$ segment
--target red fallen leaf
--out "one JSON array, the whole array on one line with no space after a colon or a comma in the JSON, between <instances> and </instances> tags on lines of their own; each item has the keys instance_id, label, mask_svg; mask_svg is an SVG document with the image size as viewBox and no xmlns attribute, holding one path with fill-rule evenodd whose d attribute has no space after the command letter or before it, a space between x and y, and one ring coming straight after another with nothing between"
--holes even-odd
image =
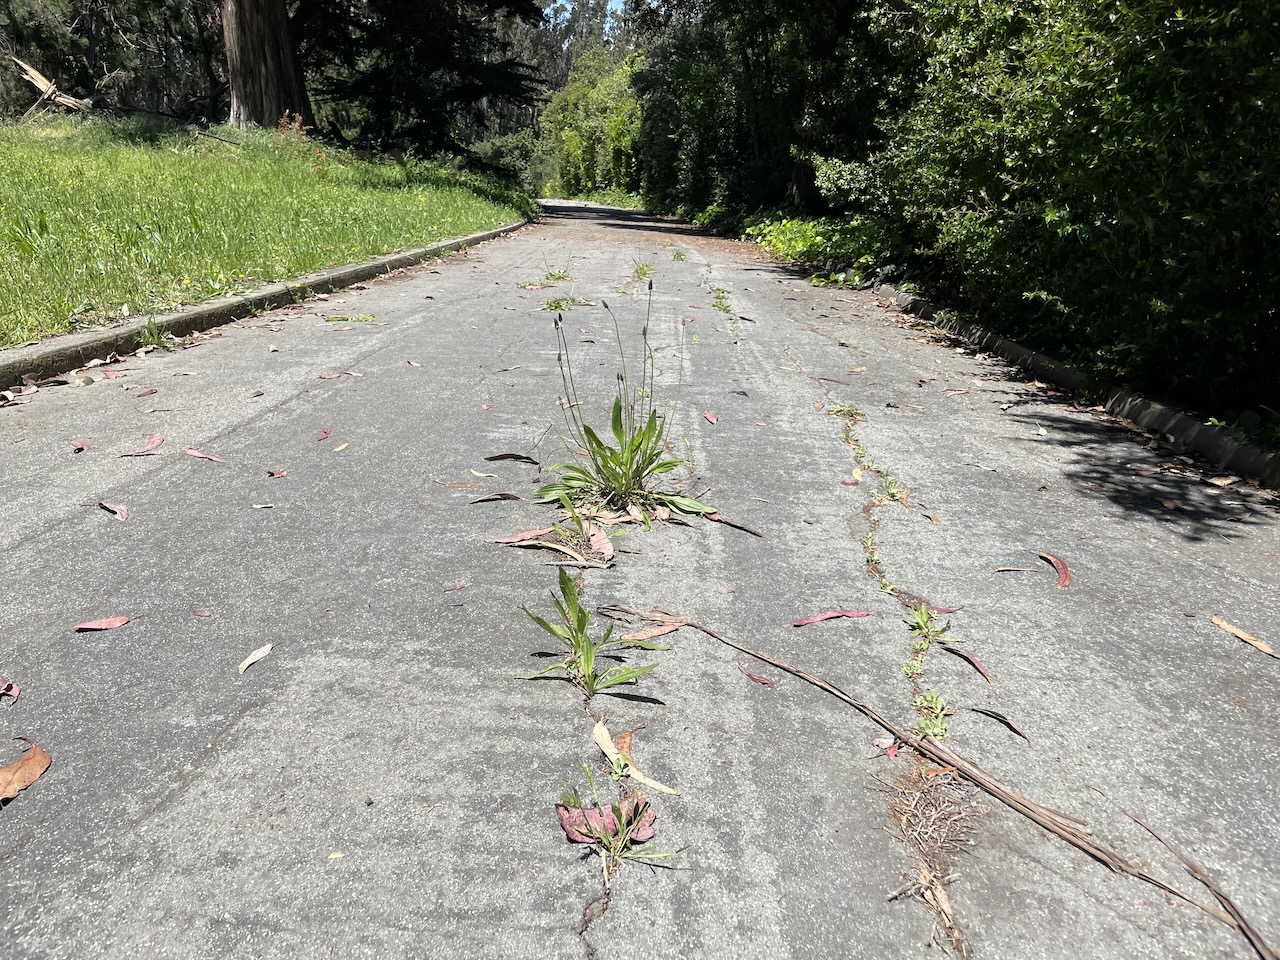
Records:
<instances>
[{"instance_id":1,"label":"red fallen leaf","mask_svg":"<svg viewBox=\"0 0 1280 960\"><path fill-rule=\"evenodd\" d=\"M287 470L280 469L282 470L271 470L267 471L267 477L275 479L287 477Z\"/></svg>"},{"instance_id":2,"label":"red fallen leaf","mask_svg":"<svg viewBox=\"0 0 1280 960\"><path fill-rule=\"evenodd\" d=\"M445 589L443 592L455 592L460 591L466 588L467 584L459 584Z\"/></svg>"},{"instance_id":3,"label":"red fallen leaf","mask_svg":"<svg viewBox=\"0 0 1280 960\"><path fill-rule=\"evenodd\" d=\"M110 380L118 378L121 374L113 369L107 367L103 367L101 372L102 372L104 379Z\"/></svg>"},{"instance_id":4,"label":"red fallen leaf","mask_svg":"<svg viewBox=\"0 0 1280 960\"><path fill-rule=\"evenodd\" d=\"M121 454L120 457L132 457L153 455L158 448L164 443L164 436L157 434L148 435L147 444L141 449Z\"/></svg>"},{"instance_id":5,"label":"red fallen leaf","mask_svg":"<svg viewBox=\"0 0 1280 960\"><path fill-rule=\"evenodd\" d=\"M323 380L334 380L339 378L343 375L340 371L339 373L332 373L322 374L318 377Z\"/></svg>"},{"instance_id":6,"label":"red fallen leaf","mask_svg":"<svg viewBox=\"0 0 1280 960\"><path fill-rule=\"evenodd\" d=\"M189 448L184 451L188 456L213 462L220 463L225 462L217 456L203 453L193 448Z\"/></svg>"},{"instance_id":7,"label":"red fallen leaf","mask_svg":"<svg viewBox=\"0 0 1280 960\"><path fill-rule=\"evenodd\" d=\"M599 842L601 838L618 836L619 826L612 807L607 808L593 807L587 808L571 807L559 802L556 807L557 814L566 836L571 842L590 844ZM618 806L623 818L629 825L628 835L631 841L638 844L653 839L655 832L652 826L656 818L656 811L645 801L635 796L622 801Z\"/></svg>"},{"instance_id":8,"label":"red fallen leaf","mask_svg":"<svg viewBox=\"0 0 1280 960\"><path fill-rule=\"evenodd\" d=\"M978 658L951 644L942 644L943 649L950 653L960 657L970 663L986 680L990 684L995 684L994 680L988 671Z\"/></svg>"},{"instance_id":9,"label":"red fallen leaf","mask_svg":"<svg viewBox=\"0 0 1280 960\"><path fill-rule=\"evenodd\" d=\"M47 770L51 763L51 756L36 743L24 737L15 737L14 740L22 740L32 747L17 760L0 768L0 800L12 799L33 783Z\"/></svg>"},{"instance_id":10,"label":"red fallen leaf","mask_svg":"<svg viewBox=\"0 0 1280 960\"><path fill-rule=\"evenodd\" d=\"M248 394L248 398L253 399L261 397L264 395L264 391L259 389L255 389Z\"/></svg>"},{"instance_id":11,"label":"red fallen leaf","mask_svg":"<svg viewBox=\"0 0 1280 960\"><path fill-rule=\"evenodd\" d=\"M901 748L901 745L896 741L884 750L889 759L895 759L897 754Z\"/></svg>"},{"instance_id":12,"label":"red fallen leaf","mask_svg":"<svg viewBox=\"0 0 1280 960\"><path fill-rule=\"evenodd\" d=\"M1054 554L1045 552L1039 552L1038 556L1051 564L1058 574L1059 579L1058 584L1059 589L1067 587L1073 580L1066 563L1061 558Z\"/></svg>"},{"instance_id":13,"label":"red fallen leaf","mask_svg":"<svg viewBox=\"0 0 1280 960\"><path fill-rule=\"evenodd\" d=\"M421 363L416 361L411 360L407 362L409 366L416 368L421 368Z\"/></svg>"},{"instance_id":14,"label":"red fallen leaf","mask_svg":"<svg viewBox=\"0 0 1280 960\"><path fill-rule=\"evenodd\" d=\"M142 398L155 395L158 392L155 388L142 391L135 395L135 398Z\"/></svg>"},{"instance_id":15,"label":"red fallen leaf","mask_svg":"<svg viewBox=\"0 0 1280 960\"><path fill-rule=\"evenodd\" d=\"M491 541L498 544L507 544L518 543L538 538L547 534L551 533L553 528L544 528L535 530L527 530L517 534Z\"/></svg>"},{"instance_id":16,"label":"red fallen leaf","mask_svg":"<svg viewBox=\"0 0 1280 960\"><path fill-rule=\"evenodd\" d=\"M764 538L763 534L753 529L722 517L718 512L713 512L705 515L708 520L726 525L760 538Z\"/></svg>"},{"instance_id":17,"label":"red fallen leaf","mask_svg":"<svg viewBox=\"0 0 1280 960\"><path fill-rule=\"evenodd\" d=\"M793 626L799 627L835 618L863 618L871 615L869 611L859 610L830 610L794 621Z\"/></svg>"},{"instance_id":18,"label":"red fallen leaf","mask_svg":"<svg viewBox=\"0 0 1280 960\"><path fill-rule=\"evenodd\" d=\"M90 445L87 440L79 439L74 439L69 441L73 446L73 453L80 453L90 449Z\"/></svg>"},{"instance_id":19,"label":"red fallen leaf","mask_svg":"<svg viewBox=\"0 0 1280 960\"><path fill-rule=\"evenodd\" d=\"M0 676L0 697L9 696L14 700L18 699L21 691L19 685L10 681L6 678Z\"/></svg>"},{"instance_id":20,"label":"red fallen leaf","mask_svg":"<svg viewBox=\"0 0 1280 960\"><path fill-rule=\"evenodd\" d=\"M123 522L128 519L128 510L126 506L122 504L115 504L104 501L98 503L99 507L113 514L119 520Z\"/></svg>"},{"instance_id":21,"label":"red fallen leaf","mask_svg":"<svg viewBox=\"0 0 1280 960\"><path fill-rule=\"evenodd\" d=\"M766 686L771 689L776 688L776 682L769 678L762 675L759 675L748 672L742 664L738 662L738 666L741 672L752 681Z\"/></svg>"},{"instance_id":22,"label":"red fallen leaf","mask_svg":"<svg viewBox=\"0 0 1280 960\"><path fill-rule=\"evenodd\" d=\"M703 417L710 423L715 426L718 422L718 419L716 415L710 411L703 411Z\"/></svg>"},{"instance_id":23,"label":"red fallen leaf","mask_svg":"<svg viewBox=\"0 0 1280 960\"><path fill-rule=\"evenodd\" d=\"M97 631L102 631L115 629L131 621L130 617L121 615L103 619L79 623L73 629L78 632Z\"/></svg>"},{"instance_id":24,"label":"red fallen leaf","mask_svg":"<svg viewBox=\"0 0 1280 960\"><path fill-rule=\"evenodd\" d=\"M316 442L321 442L327 439L331 436L331 430L328 428L324 428L315 438Z\"/></svg>"},{"instance_id":25,"label":"red fallen leaf","mask_svg":"<svg viewBox=\"0 0 1280 960\"><path fill-rule=\"evenodd\" d=\"M200 618L208 618L212 617L212 611L206 610L199 610L193 612L193 616Z\"/></svg>"}]
</instances>

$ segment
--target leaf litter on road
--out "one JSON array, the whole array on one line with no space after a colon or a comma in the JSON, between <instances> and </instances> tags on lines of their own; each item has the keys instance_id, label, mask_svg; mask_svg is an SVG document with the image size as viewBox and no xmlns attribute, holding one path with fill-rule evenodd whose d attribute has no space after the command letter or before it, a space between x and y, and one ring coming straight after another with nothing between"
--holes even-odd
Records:
<instances>
[{"instance_id":1,"label":"leaf litter on road","mask_svg":"<svg viewBox=\"0 0 1280 960\"><path fill-rule=\"evenodd\" d=\"M15 701L19 698L21 691L20 686L5 677L0 677L0 697L9 696Z\"/></svg>"},{"instance_id":2,"label":"leaf litter on road","mask_svg":"<svg viewBox=\"0 0 1280 960\"><path fill-rule=\"evenodd\" d=\"M128 509L125 505L112 503L105 501L99 501L98 507L114 515L116 519L122 522L128 519L129 513Z\"/></svg>"},{"instance_id":3,"label":"leaf litter on road","mask_svg":"<svg viewBox=\"0 0 1280 960\"><path fill-rule=\"evenodd\" d=\"M79 623L73 629L77 632L84 632L113 630L130 622L130 617L121 615Z\"/></svg>"},{"instance_id":4,"label":"leaf litter on road","mask_svg":"<svg viewBox=\"0 0 1280 960\"><path fill-rule=\"evenodd\" d=\"M1072 576L1065 561L1057 555L1051 553L1040 551L1038 556L1053 566L1058 575L1058 588L1062 589L1068 586L1072 581Z\"/></svg>"},{"instance_id":5,"label":"leaf litter on road","mask_svg":"<svg viewBox=\"0 0 1280 960\"><path fill-rule=\"evenodd\" d=\"M189 448L184 451L190 457L217 463L225 463L222 459L214 455L204 453L194 448Z\"/></svg>"},{"instance_id":6,"label":"leaf litter on road","mask_svg":"<svg viewBox=\"0 0 1280 960\"><path fill-rule=\"evenodd\" d=\"M540 462L525 454L519 453L503 453L484 457L485 462L512 461L524 463L536 466L540 466Z\"/></svg>"},{"instance_id":7,"label":"leaf litter on road","mask_svg":"<svg viewBox=\"0 0 1280 960\"><path fill-rule=\"evenodd\" d=\"M146 445L140 449L120 454L121 457L137 457L154 455L156 451L164 442L164 436L157 434L153 434L148 436Z\"/></svg>"},{"instance_id":8,"label":"leaf litter on road","mask_svg":"<svg viewBox=\"0 0 1280 960\"><path fill-rule=\"evenodd\" d=\"M242 675L252 666L267 656L271 651L273 647L273 643L268 643L249 654L238 666L238 672Z\"/></svg>"},{"instance_id":9,"label":"leaf litter on road","mask_svg":"<svg viewBox=\"0 0 1280 960\"><path fill-rule=\"evenodd\" d=\"M843 618L863 618L871 615L871 611L846 609L832 609L794 621L793 626L800 627L832 619Z\"/></svg>"},{"instance_id":10,"label":"leaf litter on road","mask_svg":"<svg viewBox=\"0 0 1280 960\"><path fill-rule=\"evenodd\" d=\"M766 686L771 689L777 688L776 682L765 676L749 672L740 661L737 665L740 671L750 680L756 683Z\"/></svg>"},{"instance_id":11,"label":"leaf litter on road","mask_svg":"<svg viewBox=\"0 0 1280 960\"><path fill-rule=\"evenodd\" d=\"M1214 614L1211 618L1211 622L1229 634L1252 646L1271 657L1280 658L1280 654L1269 644L1255 637L1238 627Z\"/></svg>"},{"instance_id":12,"label":"leaf litter on road","mask_svg":"<svg viewBox=\"0 0 1280 960\"><path fill-rule=\"evenodd\" d=\"M14 740L20 740L29 744L30 748L22 754L19 759L0 768L0 800L11 800L37 780L51 765L51 756L36 743L25 737L15 737Z\"/></svg>"}]
</instances>

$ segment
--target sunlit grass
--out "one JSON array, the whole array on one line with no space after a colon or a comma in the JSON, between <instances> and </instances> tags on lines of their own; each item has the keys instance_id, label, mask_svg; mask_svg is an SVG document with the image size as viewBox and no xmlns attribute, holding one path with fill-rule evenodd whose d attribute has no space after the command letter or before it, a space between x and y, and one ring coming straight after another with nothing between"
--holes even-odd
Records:
<instances>
[{"instance_id":1,"label":"sunlit grass","mask_svg":"<svg viewBox=\"0 0 1280 960\"><path fill-rule=\"evenodd\" d=\"M154 312L319 269L510 223L532 206L528 198L493 182L426 163L371 163L297 135L216 130L215 135L240 142L236 146L186 130L166 135L133 125L60 119L34 125L0 126L0 347L75 329L128 313Z\"/></svg>"}]
</instances>

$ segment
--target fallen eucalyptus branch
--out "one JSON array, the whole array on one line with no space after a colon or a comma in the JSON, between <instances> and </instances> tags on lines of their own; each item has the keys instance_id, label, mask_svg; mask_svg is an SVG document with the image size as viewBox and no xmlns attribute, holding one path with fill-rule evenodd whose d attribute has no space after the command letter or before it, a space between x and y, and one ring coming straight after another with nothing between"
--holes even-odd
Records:
<instances>
[{"instance_id":1,"label":"fallen eucalyptus branch","mask_svg":"<svg viewBox=\"0 0 1280 960\"><path fill-rule=\"evenodd\" d=\"M957 774L1019 813L1116 872L1136 878L1188 903L1242 934L1263 960L1280 960L1274 949L1267 944L1234 904L1203 871L1137 817L1129 816L1149 831L1180 859L1190 874L1208 888L1225 910L1198 900L1166 883L1091 837L1091 828L1083 821L1034 801L932 738L902 729L878 714L873 708L824 679L786 662L748 647L728 636L689 617L660 610L640 610L616 604L608 604L598 607L598 613L620 619L620 615L638 618L661 624L677 624L695 629L732 648L800 679L848 704L922 756L943 766L954 768Z\"/></svg>"}]
</instances>

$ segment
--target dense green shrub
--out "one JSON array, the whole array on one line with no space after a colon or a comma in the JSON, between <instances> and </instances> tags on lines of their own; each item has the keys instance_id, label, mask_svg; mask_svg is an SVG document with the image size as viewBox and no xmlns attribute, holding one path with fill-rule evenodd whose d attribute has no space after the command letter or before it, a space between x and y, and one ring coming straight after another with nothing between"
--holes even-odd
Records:
<instances>
[{"instance_id":1,"label":"dense green shrub","mask_svg":"<svg viewBox=\"0 0 1280 960\"><path fill-rule=\"evenodd\" d=\"M1163 392L1208 390L1215 402L1237 406L1274 401L1280 379L1271 365L1280 343L1276 309L1280 296L1280 155L1273 143L1280 122L1280 32L1271 3L1248 0L1230 9L1209 2L1058 0L979 7L956 0L916 0L928 64L914 104L886 122L888 147L861 168L829 166L827 195L848 202L858 186L876 193L870 207L905 215L917 242L952 265L964 296L997 323L1117 377Z\"/></svg>"}]
</instances>

